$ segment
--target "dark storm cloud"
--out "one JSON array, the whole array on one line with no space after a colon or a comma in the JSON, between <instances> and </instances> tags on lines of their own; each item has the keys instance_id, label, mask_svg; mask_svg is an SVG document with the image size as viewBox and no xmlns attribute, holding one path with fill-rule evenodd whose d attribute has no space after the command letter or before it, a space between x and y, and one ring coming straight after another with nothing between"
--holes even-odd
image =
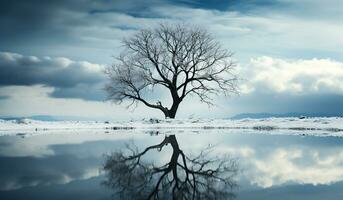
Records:
<instances>
[{"instance_id":1,"label":"dark storm cloud","mask_svg":"<svg viewBox=\"0 0 343 200\"><path fill-rule=\"evenodd\" d=\"M72 87L82 83L85 84L92 84L97 83L103 80L103 76L101 72L101 65L93 64L86 62L78 62L72 61L66 58L52 58L48 57L40 58L32 56L25 56L18 54L1 52L0 55L0 86L15 85L30 85L41 84L49 86L62 88L67 87Z\"/></svg>"},{"instance_id":2,"label":"dark storm cloud","mask_svg":"<svg viewBox=\"0 0 343 200\"><path fill-rule=\"evenodd\" d=\"M76 98L88 100L97 101L103 101L106 99L106 95L104 90L103 88L103 84L90 85L82 84L78 84L77 86L68 88L55 88L55 89L50 95L51 97L58 98Z\"/></svg>"},{"instance_id":3,"label":"dark storm cloud","mask_svg":"<svg viewBox=\"0 0 343 200\"><path fill-rule=\"evenodd\" d=\"M4 0L6 1L1 1L0 8L0 24L2 28L0 35L5 44L8 43L12 44L18 42L20 42L28 38L41 35L51 33L55 33L53 35L62 34L63 27L61 27L61 23L60 19L64 12L74 10L75 13L77 7L72 5L72 3L67 3L68 1L51 1L29 0L28 1L24 0L13 1L9 0ZM69 1L70 2L74 2L73 4L79 3L79 9L85 5L81 0L76 1Z\"/></svg>"},{"instance_id":4,"label":"dark storm cloud","mask_svg":"<svg viewBox=\"0 0 343 200\"><path fill-rule=\"evenodd\" d=\"M89 0L75 0L71 1L67 0L51 0L47 1L35 0L18 0L14 1L10 0L5 0L0 2L0 21L1 27L4 27L1 32L1 36L6 36L10 39L14 38L18 39L32 36L39 33L41 34L50 33L67 34L68 32L63 33L59 31L65 31L69 28L75 28L75 26L83 26L91 23L86 17L93 14L100 13L116 12L129 14L134 13L143 12L153 5L160 4L165 1L158 1L152 0L143 2L138 0L122 1L117 1L101 0L97 1Z\"/></svg>"},{"instance_id":5,"label":"dark storm cloud","mask_svg":"<svg viewBox=\"0 0 343 200\"><path fill-rule=\"evenodd\" d=\"M78 98L90 100L101 100L105 98L101 89L105 77L102 72L103 66L86 62L79 62L64 58L54 58L48 57L40 58L32 56L24 56L19 54L0 52L0 86L30 86L39 84L55 88L54 92L50 95L54 97L67 98Z\"/></svg>"},{"instance_id":6,"label":"dark storm cloud","mask_svg":"<svg viewBox=\"0 0 343 200\"><path fill-rule=\"evenodd\" d=\"M136 16L141 17L151 15L150 7L162 4L166 2L153 0L145 1L134 0L126 1L96 0L75 0L71 1L65 0L51 0L47 1L35 0L4 0L0 2L0 25L1 29L0 34L0 51L6 51L41 56L62 56L74 59L82 60L86 60L99 63L109 62L112 55L116 53L116 49L119 40L128 33L126 25L128 18Z\"/></svg>"},{"instance_id":7,"label":"dark storm cloud","mask_svg":"<svg viewBox=\"0 0 343 200\"><path fill-rule=\"evenodd\" d=\"M82 21L77 22L67 18L72 16L67 14L87 13L94 9L101 9L115 7L117 11L122 11L128 8L124 5L130 5L125 3L121 3L117 1L111 1L101 0L97 1L89 0L51 0L47 1L37 0L18 0L14 1L10 0L2 0L0 3L0 15L1 19L0 22L6 25L9 25L7 31L14 31L15 29L30 32L41 30L45 28L50 28L55 27L62 24L67 25L73 25L82 24Z\"/></svg>"},{"instance_id":8,"label":"dark storm cloud","mask_svg":"<svg viewBox=\"0 0 343 200\"><path fill-rule=\"evenodd\" d=\"M228 1L220 0L204 0L200 1L194 0L174 0L170 2L175 2L179 4L184 5L195 8L208 9L212 9L222 11L236 11L243 12L250 11L257 8L269 8L278 6L282 5L286 5L286 3L283 3L279 1L273 0L232 0Z\"/></svg>"}]
</instances>

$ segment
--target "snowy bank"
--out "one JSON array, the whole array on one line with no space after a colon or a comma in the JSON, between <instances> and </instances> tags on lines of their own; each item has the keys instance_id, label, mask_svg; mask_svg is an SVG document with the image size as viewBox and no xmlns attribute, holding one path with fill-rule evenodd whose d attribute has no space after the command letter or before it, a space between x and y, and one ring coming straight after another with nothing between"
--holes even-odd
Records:
<instances>
[{"instance_id":1,"label":"snowy bank","mask_svg":"<svg viewBox=\"0 0 343 200\"><path fill-rule=\"evenodd\" d=\"M0 135L10 135L32 133L38 133L56 131L77 132L95 130L100 131L131 130L174 130L198 130L221 129L240 129L256 131L267 131L276 132L282 130L293 131L293 132L310 134L312 132L316 132L316 134L343 136L343 118L337 117L331 117L329 118L307 118L303 119L295 118L279 118L249 119L251 118L237 120L221 119L150 119L138 121L122 122L109 122L87 121L55 121L49 122L26 119L20 120L0 120Z\"/></svg>"}]
</instances>

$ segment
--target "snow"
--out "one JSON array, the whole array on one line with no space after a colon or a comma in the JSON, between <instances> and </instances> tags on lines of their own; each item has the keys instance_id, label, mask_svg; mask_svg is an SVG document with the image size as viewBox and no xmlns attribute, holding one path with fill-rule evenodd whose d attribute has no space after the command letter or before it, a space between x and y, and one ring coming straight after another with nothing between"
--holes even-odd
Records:
<instances>
[{"instance_id":1,"label":"snow","mask_svg":"<svg viewBox=\"0 0 343 200\"><path fill-rule=\"evenodd\" d=\"M127 130L150 131L159 130L157 131L187 130L191 131L198 130L207 131L212 130L235 129L239 129L252 132L260 132L274 134L288 133L305 135L316 135L325 136L329 135L338 136L343 136L343 118L337 117L322 118L306 118L302 119L298 118L287 118L243 119L238 120L222 119L146 119L138 121L120 122L79 121L54 121L50 122L27 119L15 120L0 120L0 135L16 135L37 134L61 131L70 133L84 131L119 131Z\"/></svg>"}]
</instances>

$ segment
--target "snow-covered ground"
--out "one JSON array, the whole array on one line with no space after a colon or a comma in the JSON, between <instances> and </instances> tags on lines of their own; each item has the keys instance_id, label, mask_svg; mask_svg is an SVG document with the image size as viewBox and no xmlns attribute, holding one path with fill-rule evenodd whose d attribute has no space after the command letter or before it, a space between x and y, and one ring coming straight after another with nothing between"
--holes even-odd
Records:
<instances>
[{"instance_id":1,"label":"snow-covered ground","mask_svg":"<svg viewBox=\"0 0 343 200\"><path fill-rule=\"evenodd\" d=\"M343 136L343 118L337 117L333 117L329 118L306 118L302 119L296 118L283 118L247 119L234 120L224 119L150 119L138 121L122 122L108 122L86 121L55 121L51 122L31 120L29 119L4 121L6 120L0 120L0 135L33 134L46 133L60 131L67 132L94 131L138 130L143 131L148 131L157 130L162 131L185 130L201 130L203 131L225 129L242 129L249 131L260 132L258 131L280 134L280 132L285 132L298 134L315 135L326 135Z\"/></svg>"}]
</instances>

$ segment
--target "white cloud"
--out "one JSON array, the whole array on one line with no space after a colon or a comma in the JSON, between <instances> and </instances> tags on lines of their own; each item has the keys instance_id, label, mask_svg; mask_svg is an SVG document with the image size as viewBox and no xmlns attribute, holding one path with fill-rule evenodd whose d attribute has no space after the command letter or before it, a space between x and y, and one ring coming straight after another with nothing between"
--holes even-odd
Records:
<instances>
[{"instance_id":1,"label":"white cloud","mask_svg":"<svg viewBox=\"0 0 343 200\"><path fill-rule=\"evenodd\" d=\"M251 62L246 66L240 68L242 75L245 80L245 84L242 85L242 91L246 93L250 93L254 91L262 92L276 93L307 94L343 94L343 63L329 59L316 59L316 58L308 60L286 60L263 56L251 60Z\"/></svg>"}]
</instances>

